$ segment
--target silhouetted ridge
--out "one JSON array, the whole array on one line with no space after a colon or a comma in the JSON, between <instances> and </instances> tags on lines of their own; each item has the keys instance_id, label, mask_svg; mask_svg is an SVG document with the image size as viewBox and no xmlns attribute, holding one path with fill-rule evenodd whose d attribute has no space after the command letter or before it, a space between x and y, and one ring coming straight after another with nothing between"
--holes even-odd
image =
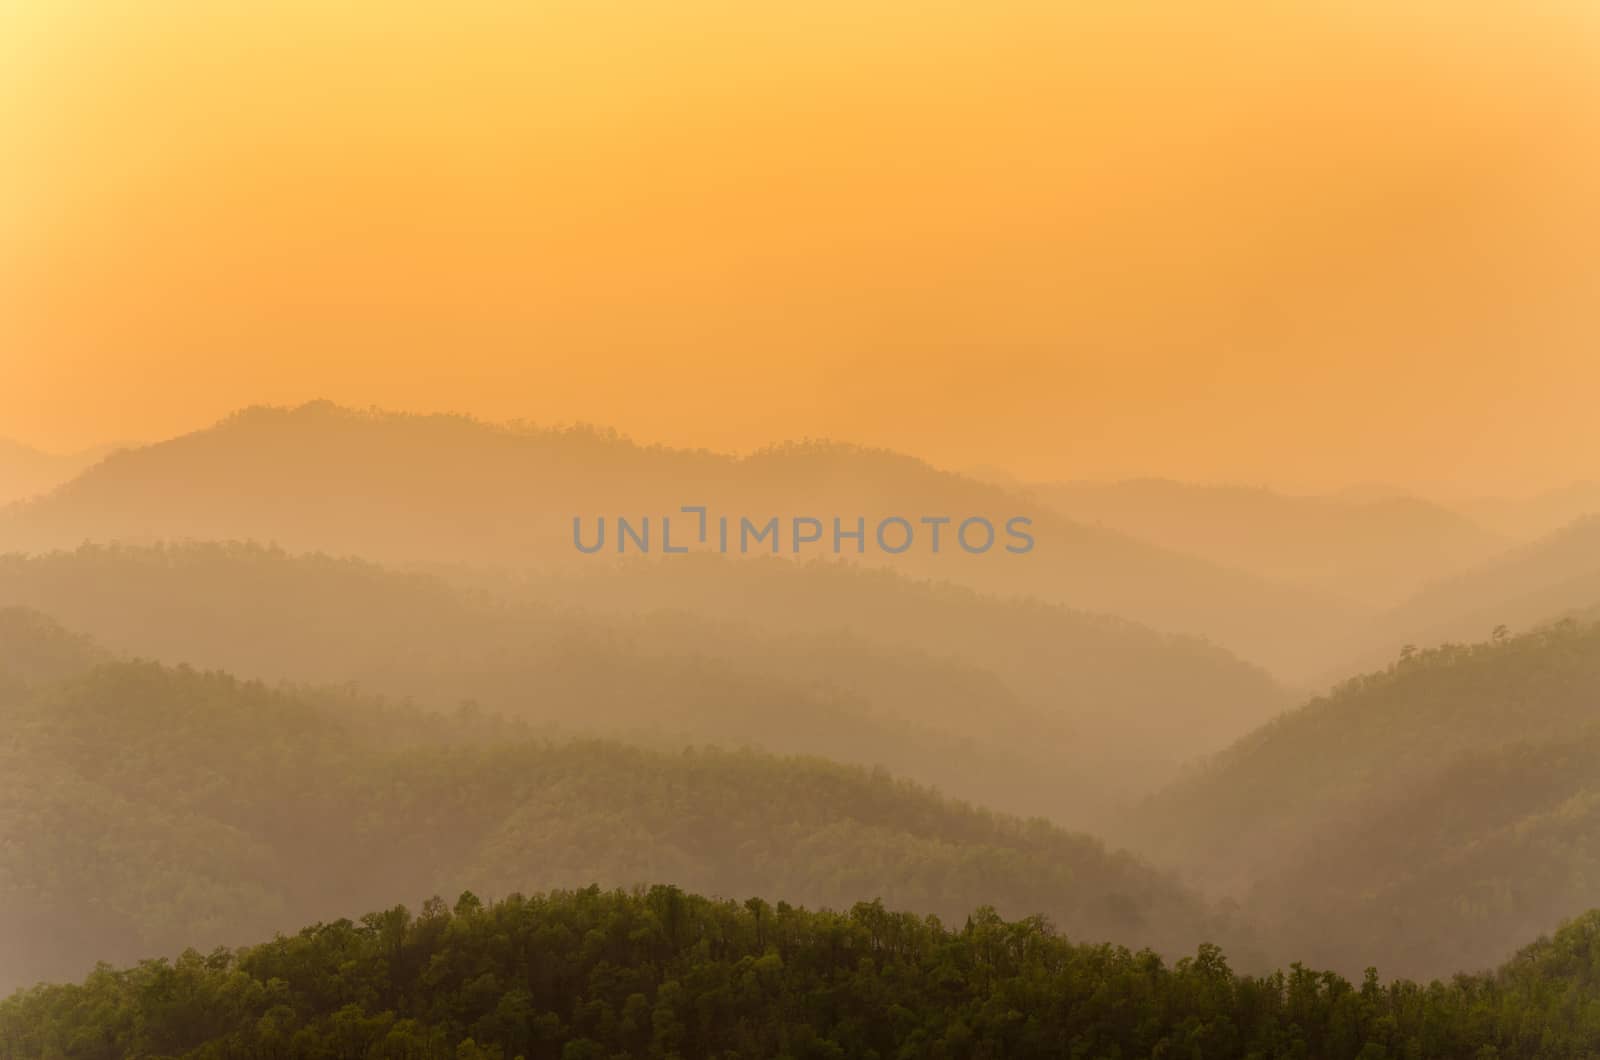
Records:
<instances>
[{"instance_id":1,"label":"silhouetted ridge","mask_svg":"<svg viewBox=\"0 0 1600 1060\"><path fill-rule=\"evenodd\" d=\"M76 546L84 541L208 539L274 541L292 550L362 555L373 559L583 569L598 561L573 546L573 519L649 518L659 521L689 505L706 505L712 517L790 520L802 516L849 525L899 516L919 528L922 517L985 518L1002 531L1011 517L1031 519L1032 551L1018 556L999 547L977 556L951 546L933 555L931 529L901 556L873 550L861 558L911 574L953 580L990 592L1032 596L1086 610L1114 613L1167 631L1204 635L1279 672L1308 673L1327 664L1318 640L1352 616L1346 605L1101 529L1071 522L1017 493L932 467L915 457L833 442L779 443L745 457L640 445L592 428L545 429L490 425L460 416L356 412L318 402L295 409L251 408L203 431L120 454L47 497L0 513L0 548L34 551ZM811 554L831 554L831 539Z\"/></svg>"}]
</instances>

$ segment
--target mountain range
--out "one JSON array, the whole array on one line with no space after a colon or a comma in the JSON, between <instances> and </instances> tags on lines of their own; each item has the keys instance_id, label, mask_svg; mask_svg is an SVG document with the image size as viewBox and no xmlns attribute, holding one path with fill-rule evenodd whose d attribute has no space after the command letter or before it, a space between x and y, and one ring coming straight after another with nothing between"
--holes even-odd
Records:
<instances>
[{"instance_id":1,"label":"mountain range","mask_svg":"<svg viewBox=\"0 0 1600 1060\"><path fill-rule=\"evenodd\" d=\"M868 553L860 559L1002 595L1026 595L1085 611L1115 614L1166 632L1201 635L1290 679L1315 673L1324 660L1317 646L1352 621L1358 611L1337 598L1274 582L1058 515L1037 502L903 455L832 443L791 443L743 456L642 446L605 432L490 425L460 417L360 412L319 402L294 409L253 408L202 431L113 456L50 495L0 512L0 551L72 548L87 540L155 541L182 538L272 541L291 550L360 555L389 563L448 562L547 568L604 563L573 548L573 519L674 514L687 504L758 518L864 519L941 517L1032 520L1033 550L1025 555L917 549L898 556Z\"/></svg>"}]
</instances>

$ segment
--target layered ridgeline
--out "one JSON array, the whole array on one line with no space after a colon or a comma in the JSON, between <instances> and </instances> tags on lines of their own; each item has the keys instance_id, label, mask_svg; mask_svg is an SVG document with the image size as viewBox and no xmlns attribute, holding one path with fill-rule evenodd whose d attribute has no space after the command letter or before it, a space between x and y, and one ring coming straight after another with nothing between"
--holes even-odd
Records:
<instances>
[{"instance_id":1,"label":"layered ridgeline","mask_svg":"<svg viewBox=\"0 0 1600 1060\"><path fill-rule=\"evenodd\" d=\"M1430 582L1462 572L1505 551L1517 539L1486 529L1465 515L1437 503L1413 497L1290 496L1264 488L1194 485L1153 478L1109 483L1073 482L1028 486L1029 494L1068 518L1113 529L1150 542L1278 581L1350 598L1374 606L1393 606Z\"/></svg>"},{"instance_id":2,"label":"layered ridgeline","mask_svg":"<svg viewBox=\"0 0 1600 1060\"><path fill-rule=\"evenodd\" d=\"M1406 974L1432 975L1488 965L1505 957L1517 942L1593 905L1600 862L1600 625L1567 621L1529 634L1409 654L1385 670L1355 680L1262 728L1141 809L1135 831L1151 852L1191 873L1210 889L1237 895L1278 958L1289 952L1346 969L1370 961Z\"/></svg>"},{"instance_id":3,"label":"layered ridgeline","mask_svg":"<svg viewBox=\"0 0 1600 1060\"><path fill-rule=\"evenodd\" d=\"M910 581L891 572L823 561L800 565L769 560L731 564L718 557L687 557L679 563L618 565L577 576L503 576L490 583L466 571L445 572L450 578L492 589L508 599L554 601L611 614L692 608L695 613L792 635L836 629L885 648L931 658L962 660L995 675L1022 703L1059 722L1064 741L1049 748L1053 775L1116 799L1144 789L1198 756L1220 748L1292 704L1293 696L1260 670L1203 639L1157 632L1118 618L1075 611L1029 599L996 598L946 583ZM998 719L974 718L983 731L992 731ZM1055 814L1076 817L1073 808L1057 808Z\"/></svg>"},{"instance_id":4,"label":"layered ridgeline","mask_svg":"<svg viewBox=\"0 0 1600 1060\"><path fill-rule=\"evenodd\" d=\"M1031 495L1066 516L1278 581L1345 596L1378 609L1348 632L1325 643L1327 666L1312 683L1320 686L1383 665L1405 646L1427 647L1453 641L1482 639L1499 625L1525 630L1600 603L1600 491L1585 483L1520 502L1480 503L1454 507L1409 497L1289 497L1263 489L1201 486L1158 480L1111 483L1063 483L1026 487ZM1459 509L1477 513L1504 530L1489 530Z\"/></svg>"},{"instance_id":5,"label":"layered ridgeline","mask_svg":"<svg viewBox=\"0 0 1600 1060\"><path fill-rule=\"evenodd\" d=\"M485 903L469 892L451 906L433 898L414 916L404 906L314 926L251 948L96 971L80 985L39 987L0 1003L0 1060L144 1056L345 1058L374 1057L451 1060L523 1057L979 1057L1315 1057L1321 1060L1373 1060L1380 1057L1587 1058L1599 1051L1600 915L1586 916L1526 949L1498 972L1424 986L1367 975L1361 985L1301 967L1259 978L1236 974L1214 945L1170 966L1151 953L1077 943L1038 919L1008 922L982 909L957 928L863 902L844 912L816 912L759 899L713 901L661 885L642 892L564 891Z\"/></svg>"},{"instance_id":6,"label":"layered ridgeline","mask_svg":"<svg viewBox=\"0 0 1600 1060\"><path fill-rule=\"evenodd\" d=\"M1371 665L1374 659L1390 658L1401 645L1431 646L1449 641L1480 639L1501 624L1513 629L1525 629L1600 604L1600 515L1589 514L1533 542L1507 551L1470 569L1427 586L1400 605L1375 618L1345 653L1347 667Z\"/></svg>"},{"instance_id":7,"label":"layered ridgeline","mask_svg":"<svg viewBox=\"0 0 1600 1060\"><path fill-rule=\"evenodd\" d=\"M602 568L581 576L489 576L459 570L440 577L251 545L198 543L150 547L90 546L45 556L0 556L0 603L43 609L119 652L272 680L346 684L452 713L463 700L531 722L671 747L711 742L878 765L983 804L1087 826L1112 806L1171 780L1185 757L1223 746L1290 703L1265 673L1204 642L1036 602L1006 600L830 560L804 563L700 555Z\"/></svg>"},{"instance_id":8,"label":"layered ridgeline","mask_svg":"<svg viewBox=\"0 0 1600 1060\"><path fill-rule=\"evenodd\" d=\"M0 504L23 499L45 493L68 481L113 451L115 446L105 446L64 454L49 453L0 437Z\"/></svg>"},{"instance_id":9,"label":"layered ridgeline","mask_svg":"<svg viewBox=\"0 0 1600 1060\"><path fill-rule=\"evenodd\" d=\"M1451 507L1483 526L1516 539L1530 540L1545 536L1589 515L1600 514L1600 482L1581 481L1523 497L1483 497L1453 502Z\"/></svg>"},{"instance_id":10,"label":"layered ridgeline","mask_svg":"<svg viewBox=\"0 0 1600 1060\"><path fill-rule=\"evenodd\" d=\"M295 409L250 409L203 431L114 456L46 498L0 513L0 549L75 547L85 540L251 539L382 560L499 563L518 567L604 563L605 555L582 555L573 545L573 520L580 517L593 535L602 516L610 525L606 554L615 555L618 516L652 519L654 555L663 549L661 518L674 514L677 545L689 544L696 521L679 510L697 504L734 520L778 518L781 553L793 555L792 518L819 519L825 540L802 548L802 557L833 553L833 519L848 527L867 521L864 560L1004 594L1027 594L1086 610L1116 614L1167 631L1206 635L1244 656L1290 676L1313 673L1328 664L1323 648L1357 613L1331 598L1265 580L1066 518L1025 496L888 452L824 443L789 444L741 457L637 445L602 432L491 426L459 417L356 413L323 403ZM922 518L987 518L996 529L996 544L979 556L956 547L954 525L945 527L938 555ZM880 519L906 518L918 536L909 551L891 556L874 539ZM1004 527L1011 518L1031 519L1032 551L1015 555ZM975 548L985 540L979 528L970 535ZM771 550L770 536L752 548Z\"/></svg>"},{"instance_id":11,"label":"layered ridgeline","mask_svg":"<svg viewBox=\"0 0 1600 1060\"><path fill-rule=\"evenodd\" d=\"M1224 930L1192 895L1165 876L1086 837L970 808L888 775L806 758L705 750L662 753L601 742L546 742L492 716L433 716L339 691L275 690L220 674L139 662L104 662L99 651L32 615L9 613L0 658L0 837L0 987L81 974L98 959L120 961L241 941L394 901L401 895L670 881L703 892L840 906L880 896L895 905L957 919L985 903L1013 916L1043 913L1075 936L1185 949Z\"/></svg>"}]
</instances>

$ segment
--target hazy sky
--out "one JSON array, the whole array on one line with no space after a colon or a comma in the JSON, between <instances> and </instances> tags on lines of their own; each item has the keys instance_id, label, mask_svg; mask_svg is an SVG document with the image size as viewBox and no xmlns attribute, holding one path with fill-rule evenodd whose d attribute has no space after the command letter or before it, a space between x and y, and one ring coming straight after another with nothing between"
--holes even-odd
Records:
<instances>
[{"instance_id":1,"label":"hazy sky","mask_svg":"<svg viewBox=\"0 0 1600 1060\"><path fill-rule=\"evenodd\" d=\"M1590 2L1152 3L669 0L424 3L0 0L0 433L55 448L188 430L243 404L328 397L344 403L613 425L642 440L741 449L784 437L831 436L907 449L952 467L991 462L1037 478L1151 473L1310 487L1380 479L1451 491L1522 489L1600 473L1600 6Z\"/></svg>"}]
</instances>

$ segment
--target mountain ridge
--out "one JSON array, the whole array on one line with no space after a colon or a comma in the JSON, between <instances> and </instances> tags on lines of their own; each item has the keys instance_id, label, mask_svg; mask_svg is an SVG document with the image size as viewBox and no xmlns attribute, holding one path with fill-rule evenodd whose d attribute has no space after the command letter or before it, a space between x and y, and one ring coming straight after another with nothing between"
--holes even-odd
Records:
<instances>
[{"instance_id":1,"label":"mountain ridge","mask_svg":"<svg viewBox=\"0 0 1600 1060\"><path fill-rule=\"evenodd\" d=\"M1356 613L1337 600L1267 581L1105 530L1074 523L1003 490L941 470L913 457L838 443L791 443L741 456L640 445L588 428L563 430L496 427L458 416L358 413L320 402L290 410L255 407L199 432L115 456L44 498L0 511L0 549L32 551L75 546L85 540L248 539L395 562L435 561L571 566L583 561L570 542L573 517L675 512L688 503L767 515L924 516L1032 517L1037 546L1027 555L908 552L888 559L904 573L948 579L1001 595L1031 595L1076 608L1122 615L1161 630L1206 636L1281 675L1306 675L1322 664L1316 635L1334 636Z\"/></svg>"}]
</instances>

